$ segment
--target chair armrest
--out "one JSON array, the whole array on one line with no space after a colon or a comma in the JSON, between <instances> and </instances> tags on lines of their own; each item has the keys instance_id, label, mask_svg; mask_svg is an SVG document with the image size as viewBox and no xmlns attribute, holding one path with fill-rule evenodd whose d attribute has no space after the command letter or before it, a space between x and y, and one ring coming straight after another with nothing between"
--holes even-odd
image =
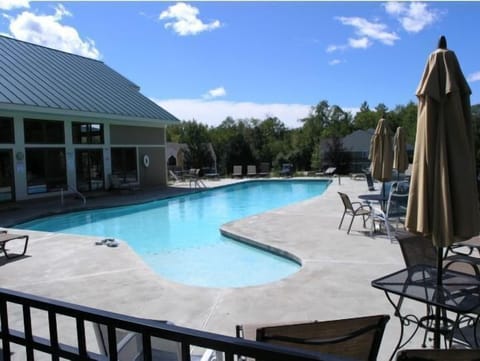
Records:
<instances>
[{"instance_id":1,"label":"chair armrest","mask_svg":"<svg viewBox=\"0 0 480 361\"><path fill-rule=\"evenodd\" d=\"M354 205L358 205L358 208L356 209L361 208L365 208L365 207L371 210L372 207L371 206L369 203L355 202L351 202L352 206Z\"/></svg>"},{"instance_id":2,"label":"chair armrest","mask_svg":"<svg viewBox=\"0 0 480 361\"><path fill-rule=\"evenodd\" d=\"M457 264L465 264L471 267L475 273L476 277L480 277L480 259L476 259L475 257L471 257L466 255L457 255L453 256L450 256L445 259L444 262L443 268L447 269L451 266Z\"/></svg>"},{"instance_id":3,"label":"chair armrest","mask_svg":"<svg viewBox=\"0 0 480 361\"><path fill-rule=\"evenodd\" d=\"M473 252L473 248L471 247L465 246L460 244L458 245L453 245L448 247L447 250L447 255L449 251L450 252L453 253L456 255L466 256L470 256ZM455 249L458 248L464 248L462 247L467 247L469 251L465 252L461 252Z\"/></svg>"},{"instance_id":4,"label":"chair armrest","mask_svg":"<svg viewBox=\"0 0 480 361\"><path fill-rule=\"evenodd\" d=\"M354 201L356 202L351 202L352 206L353 205L357 204L360 205L360 206L365 204L365 203Z\"/></svg>"}]
</instances>

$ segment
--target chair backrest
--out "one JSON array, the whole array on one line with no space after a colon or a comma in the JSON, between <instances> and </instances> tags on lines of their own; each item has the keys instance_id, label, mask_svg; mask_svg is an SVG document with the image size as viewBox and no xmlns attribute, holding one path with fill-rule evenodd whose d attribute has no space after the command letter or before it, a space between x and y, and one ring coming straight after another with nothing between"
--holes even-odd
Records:
<instances>
[{"instance_id":1,"label":"chair backrest","mask_svg":"<svg viewBox=\"0 0 480 361\"><path fill-rule=\"evenodd\" d=\"M256 172L256 166L254 165L248 165L247 168L247 173L250 174L255 174Z\"/></svg>"},{"instance_id":2,"label":"chair backrest","mask_svg":"<svg viewBox=\"0 0 480 361\"><path fill-rule=\"evenodd\" d=\"M404 216L406 213L406 209L408 201L409 191L409 183L404 181L400 182L395 182L391 183L389 193L386 210L387 217Z\"/></svg>"},{"instance_id":3,"label":"chair backrest","mask_svg":"<svg viewBox=\"0 0 480 361\"><path fill-rule=\"evenodd\" d=\"M326 169L324 173L326 175L333 175L335 173L336 169L336 167L330 167Z\"/></svg>"},{"instance_id":4,"label":"chair backrest","mask_svg":"<svg viewBox=\"0 0 480 361\"><path fill-rule=\"evenodd\" d=\"M270 172L270 164L267 162L261 162L260 165L260 172L262 173L266 173Z\"/></svg>"},{"instance_id":5,"label":"chair backrest","mask_svg":"<svg viewBox=\"0 0 480 361\"><path fill-rule=\"evenodd\" d=\"M426 237L406 231L401 230L397 230L395 236L399 243L406 267L410 267L419 264L434 266L436 266L436 250L432 243L432 241Z\"/></svg>"},{"instance_id":6,"label":"chair backrest","mask_svg":"<svg viewBox=\"0 0 480 361\"><path fill-rule=\"evenodd\" d=\"M398 352L396 360L399 361L480 361L480 353L478 349L453 349L421 349L401 350Z\"/></svg>"},{"instance_id":7,"label":"chair backrest","mask_svg":"<svg viewBox=\"0 0 480 361\"><path fill-rule=\"evenodd\" d=\"M344 193L340 192L338 192L339 195L346 210L354 211L353 206L348 195Z\"/></svg>"},{"instance_id":8,"label":"chair backrest","mask_svg":"<svg viewBox=\"0 0 480 361\"><path fill-rule=\"evenodd\" d=\"M240 165L234 165L233 168L233 174L238 175L238 174L242 174L242 166Z\"/></svg>"},{"instance_id":9,"label":"chair backrest","mask_svg":"<svg viewBox=\"0 0 480 361\"><path fill-rule=\"evenodd\" d=\"M376 360L386 324L391 316L385 315L376 315L363 317L336 320L285 325L270 326L258 328L256 337L257 341L267 342L287 346L305 349L322 353L326 353L338 356L350 357L356 360L372 361Z\"/></svg>"}]
</instances>

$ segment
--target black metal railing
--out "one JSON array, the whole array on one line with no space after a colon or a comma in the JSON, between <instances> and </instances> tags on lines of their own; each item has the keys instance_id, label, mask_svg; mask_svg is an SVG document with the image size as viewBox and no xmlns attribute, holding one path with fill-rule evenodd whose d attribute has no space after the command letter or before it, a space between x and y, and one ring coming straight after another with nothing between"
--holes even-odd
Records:
<instances>
[{"instance_id":1,"label":"black metal railing","mask_svg":"<svg viewBox=\"0 0 480 361\"><path fill-rule=\"evenodd\" d=\"M0 360L6 361L16 359L35 360L37 353L49 356L50 360L104 360L117 361L122 359L118 349L117 331L129 332L139 336L142 351L140 359L147 361L156 360L152 352L151 337L175 341L181 346L180 361L192 361L191 349L197 347L201 349L215 350L216 360L232 361L247 357L263 360L288 361L307 361L311 360L340 361L345 359L323 354L301 350L212 333L178 326L164 322L138 318L37 296L0 288L0 333L1 345ZM88 327L95 324L102 325L107 331L107 352L102 353L98 345L87 342ZM62 333L68 334L75 341L65 344ZM18 348L26 355L18 359ZM71 321L68 328L65 324L65 317ZM37 320L43 313L43 324ZM40 330L35 328L40 323Z\"/></svg>"}]
</instances>

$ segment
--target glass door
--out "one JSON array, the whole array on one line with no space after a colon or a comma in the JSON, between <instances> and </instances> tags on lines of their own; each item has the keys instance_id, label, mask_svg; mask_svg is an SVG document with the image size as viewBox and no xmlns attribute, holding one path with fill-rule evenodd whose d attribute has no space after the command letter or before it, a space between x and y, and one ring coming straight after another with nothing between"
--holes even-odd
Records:
<instances>
[{"instance_id":1,"label":"glass door","mask_svg":"<svg viewBox=\"0 0 480 361\"><path fill-rule=\"evenodd\" d=\"M103 154L103 150L99 149L80 149L76 151L76 166L77 188L80 192L85 192L104 189L104 177Z\"/></svg>"},{"instance_id":2,"label":"glass door","mask_svg":"<svg viewBox=\"0 0 480 361\"><path fill-rule=\"evenodd\" d=\"M13 169L13 165L12 150L0 150L0 202L5 202L14 200L14 184Z\"/></svg>"}]
</instances>

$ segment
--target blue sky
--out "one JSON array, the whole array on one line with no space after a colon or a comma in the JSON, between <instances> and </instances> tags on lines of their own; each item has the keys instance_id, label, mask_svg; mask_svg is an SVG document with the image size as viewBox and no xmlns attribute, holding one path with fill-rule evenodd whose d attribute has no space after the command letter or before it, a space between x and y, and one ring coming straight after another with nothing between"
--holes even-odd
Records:
<instances>
[{"instance_id":1,"label":"blue sky","mask_svg":"<svg viewBox=\"0 0 480 361\"><path fill-rule=\"evenodd\" d=\"M308 115L311 107L323 100L353 112L366 100L372 109L381 102L391 108L416 100L415 92L429 53L435 49L440 35L445 35L450 49L455 51L472 90L471 104L480 103L480 43L478 39L480 12L480 2L287 2L217 2L127 1L41 2L22 0L0 0L0 33L27 41L101 60L141 87L141 92L182 120L193 120L215 126L227 117L242 118L276 116L289 127L300 127L299 119Z\"/></svg>"}]
</instances>

